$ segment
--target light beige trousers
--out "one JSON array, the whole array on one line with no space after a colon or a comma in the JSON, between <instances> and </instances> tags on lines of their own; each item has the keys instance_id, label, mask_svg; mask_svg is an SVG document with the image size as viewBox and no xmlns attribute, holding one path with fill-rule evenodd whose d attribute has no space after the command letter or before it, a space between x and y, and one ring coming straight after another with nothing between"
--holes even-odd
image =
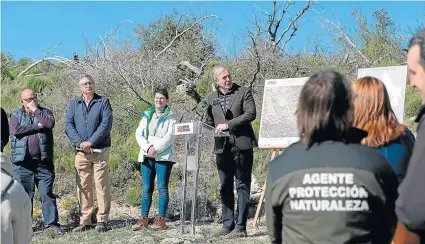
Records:
<instances>
[{"instance_id":1,"label":"light beige trousers","mask_svg":"<svg viewBox=\"0 0 425 244\"><path fill-rule=\"evenodd\" d=\"M82 152L77 152L75 159L75 166L77 174L76 176L77 186L77 195L79 199L80 207L80 225L92 225L91 217L93 212L93 183L95 183L96 197L98 205L97 222L107 222L110 211L110 192L109 169L109 161L110 147L104 148L102 153L86 154Z\"/></svg>"}]
</instances>

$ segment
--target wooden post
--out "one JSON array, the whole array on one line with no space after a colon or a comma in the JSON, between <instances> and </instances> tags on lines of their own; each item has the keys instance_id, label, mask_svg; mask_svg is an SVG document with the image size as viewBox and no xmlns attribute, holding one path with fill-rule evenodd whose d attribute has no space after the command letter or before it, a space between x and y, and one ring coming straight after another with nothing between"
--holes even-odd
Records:
<instances>
[{"instance_id":1,"label":"wooden post","mask_svg":"<svg viewBox=\"0 0 425 244\"><path fill-rule=\"evenodd\" d=\"M253 226L256 227L258 226L259 220L258 222L260 212L261 212L262 205L265 197L266 187L267 177L267 173L265 179L265 180L263 185L261 195L257 207L254 219L253 220ZM276 157L282 153L284 149L283 148L273 149L272 155L270 161L271 161Z\"/></svg>"}]
</instances>

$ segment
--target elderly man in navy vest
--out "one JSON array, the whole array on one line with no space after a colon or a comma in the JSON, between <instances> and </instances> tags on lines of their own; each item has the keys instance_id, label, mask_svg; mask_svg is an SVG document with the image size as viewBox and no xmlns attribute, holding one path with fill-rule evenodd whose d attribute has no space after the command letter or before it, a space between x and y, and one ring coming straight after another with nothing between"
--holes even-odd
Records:
<instances>
[{"instance_id":1,"label":"elderly man in navy vest","mask_svg":"<svg viewBox=\"0 0 425 244\"><path fill-rule=\"evenodd\" d=\"M30 197L32 202L34 196L35 186L37 186L42 204L42 210L45 228L51 228L55 231L60 231L58 221L58 213L57 209L56 198L53 192L53 185L55 177L53 159L53 137L52 130L55 124L55 120L51 110L38 106L37 97L34 91L30 89L25 89L21 94L22 108L12 113L10 119L10 132L12 136L11 145L12 160L14 173L14 177L24 188Z\"/></svg>"}]
</instances>

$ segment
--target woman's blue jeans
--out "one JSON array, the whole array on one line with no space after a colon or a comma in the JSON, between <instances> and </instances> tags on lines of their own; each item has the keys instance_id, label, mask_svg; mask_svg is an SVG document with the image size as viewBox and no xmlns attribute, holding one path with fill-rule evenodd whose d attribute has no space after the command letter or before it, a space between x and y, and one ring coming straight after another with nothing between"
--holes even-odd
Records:
<instances>
[{"instance_id":1,"label":"woman's blue jeans","mask_svg":"<svg viewBox=\"0 0 425 244\"><path fill-rule=\"evenodd\" d=\"M143 190L141 201L141 216L148 216L150 207L152 202L152 194L154 190L154 184L155 176L157 176L158 194L159 198L158 215L161 217L165 217L166 212L169 200L168 187L171 171L173 163L169 161L156 161L152 158L146 158L142 164L141 169L142 178Z\"/></svg>"}]
</instances>

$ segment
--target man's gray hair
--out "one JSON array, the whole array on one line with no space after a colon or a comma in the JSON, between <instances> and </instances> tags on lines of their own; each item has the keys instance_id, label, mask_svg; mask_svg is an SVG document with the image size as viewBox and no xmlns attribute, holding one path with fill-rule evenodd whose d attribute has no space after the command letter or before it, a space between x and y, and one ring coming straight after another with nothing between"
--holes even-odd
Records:
<instances>
[{"instance_id":1,"label":"man's gray hair","mask_svg":"<svg viewBox=\"0 0 425 244\"><path fill-rule=\"evenodd\" d=\"M216 81L217 75L220 71L227 69L226 67L221 65L218 65L214 67L213 70L212 74L213 76L213 80Z\"/></svg>"},{"instance_id":2,"label":"man's gray hair","mask_svg":"<svg viewBox=\"0 0 425 244\"><path fill-rule=\"evenodd\" d=\"M83 75L80 79L81 82L81 79L85 78L89 80L90 82L94 83L93 77L90 75L87 74Z\"/></svg>"},{"instance_id":3,"label":"man's gray hair","mask_svg":"<svg viewBox=\"0 0 425 244\"><path fill-rule=\"evenodd\" d=\"M411 39L409 43L409 50L412 46L419 45L420 51L420 62L421 66L425 69L425 29L421 29L423 30L419 31L416 33L414 35Z\"/></svg>"}]
</instances>

